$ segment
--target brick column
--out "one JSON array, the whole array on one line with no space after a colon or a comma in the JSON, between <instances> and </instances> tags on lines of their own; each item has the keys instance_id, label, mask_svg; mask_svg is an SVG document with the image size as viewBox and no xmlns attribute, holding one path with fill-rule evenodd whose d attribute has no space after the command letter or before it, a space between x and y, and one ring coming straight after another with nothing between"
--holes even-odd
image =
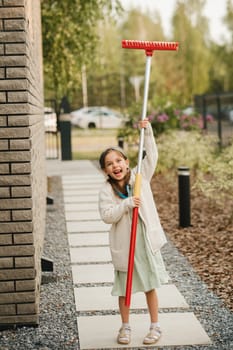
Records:
<instances>
[{"instance_id":1,"label":"brick column","mask_svg":"<svg viewBox=\"0 0 233 350\"><path fill-rule=\"evenodd\" d=\"M40 278L40 260L42 251L45 226L46 198L46 186L44 136L42 61L41 33L40 0L0 0L0 328L9 325L38 325Z\"/></svg>"}]
</instances>

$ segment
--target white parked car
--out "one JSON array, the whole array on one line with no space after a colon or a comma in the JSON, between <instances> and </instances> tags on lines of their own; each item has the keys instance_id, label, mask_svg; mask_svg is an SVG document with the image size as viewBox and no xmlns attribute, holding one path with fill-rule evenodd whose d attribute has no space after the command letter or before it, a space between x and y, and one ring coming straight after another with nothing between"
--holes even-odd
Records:
<instances>
[{"instance_id":1,"label":"white parked car","mask_svg":"<svg viewBox=\"0 0 233 350\"><path fill-rule=\"evenodd\" d=\"M45 131L48 132L56 132L57 130L57 116L53 109L49 107L45 107L44 110L44 119Z\"/></svg>"},{"instance_id":2,"label":"white parked car","mask_svg":"<svg viewBox=\"0 0 233 350\"><path fill-rule=\"evenodd\" d=\"M183 110L182 109L182 113L189 116L190 115L194 114L195 113L195 109L191 106L188 107Z\"/></svg>"},{"instance_id":3,"label":"white parked car","mask_svg":"<svg viewBox=\"0 0 233 350\"><path fill-rule=\"evenodd\" d=\"M122 126L123 126L124 119L122 115L118 112L110 109L106 107L85 107L78 110L71 112L71 124L78 127L83 128L118 128Z\"/></svg>"}]
</instances>

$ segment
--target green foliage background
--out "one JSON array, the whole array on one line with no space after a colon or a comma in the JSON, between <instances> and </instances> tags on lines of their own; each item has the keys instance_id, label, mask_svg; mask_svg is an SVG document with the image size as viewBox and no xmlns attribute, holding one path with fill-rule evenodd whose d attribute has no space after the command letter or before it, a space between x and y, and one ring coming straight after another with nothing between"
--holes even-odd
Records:
<instances>
[{"instance_id":1,"label":"green foliage background","mask_svg":"<svg viewBox=\"0 0 233 350\"><path fill-rule=\"evenodd\" d=\"M67 96L73 108L79 108L83 106L82 93L81 68L85 65L87 73L88 105L107 105L124 111L135 102L134 88L130 82L130 76L144 76L145 58L141 50L121 50L121 39L168 41L179 41L180 47L178 52L156 52L153 57L150 85L149 100L153 100L154 96L165 97L170 100L181 105L187 105L193 103L193 94L198 94L227 91L233 90L233 67L232 63L233 43L233 0L228 0L226 17L222 19L231 34L231 40L217 44L210 39L207 17L203 14L205 0L177 0L172 19L172 34L168 38L164 33L162 22L159 13L143 13L137 9L133 9L126 13L121 9L120 2L116 0L68 0L64 1L54 0L42 0L42 17L44 64L45 98L53 98L60 102L62 96Z\"/></svg>"}]
</instances>

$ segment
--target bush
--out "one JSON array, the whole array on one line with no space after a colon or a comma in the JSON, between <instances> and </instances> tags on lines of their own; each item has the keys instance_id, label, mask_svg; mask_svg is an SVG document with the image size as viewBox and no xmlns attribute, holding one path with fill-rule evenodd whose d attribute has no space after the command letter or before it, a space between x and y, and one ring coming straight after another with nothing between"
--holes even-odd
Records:
<instances>
[{"instance_id":1,"label":"bush","mask_svg":"<svg viewBox=\"0 0 233 350\"><path fill-rule=\"evenodd\" d=\"M199 131L203 129L203 117L198 113L194 111L184 113L181 108L177 108L177 106L172 102L165 99L160 98L156 98L148 104L148 110L147 117L150 121L154 132L154 135L157 136L169 130L183 130L190 131L194 130ZM135 104L129 108L128 113L127 121L125 127L119 130L118 136L124 137L125 141L129 143L135 143L138 136L137 127L137 123L141 118L141 104ZM213 122L213 117L209 114L206 119L207 122Z\"/></svg>"},{"instance_id":2,"label":"bush","mask_svg":"<svg viewBox=\"0 0 233 350\"><path fill-rule=\"evenodd\" d=\"M183 131L174 131L160 135L157 141L159 156L157 171L165 174L169 171L176 171L179 166L188 166L193 175L193 186L199 189L214 203L221 206L230 205L232 215L230 219L231 221L233 217L233 143L221 151L219 151L217 138L209 135L203 135L199 132L193 131L189 132Z\"/></svg>"},{"instance_id":3,"label":"bush","mask_svg":"<svg viewBox=\"0 0 233 350\"><path fill-rule=\"evenodd\" d=\"M208 167L212 160L214 155L217 150L217 138L210 136L204 135L199 132L195 131L190 132L184 131L178 131L176 130L160 135L157 141L159 156L158 166L157 171L162 172L173 169L176 169L180 166L186 166L192 169L196 172L199 170L204 172L208 171Z\"/></svg>"},{"instance_id":4,"label":"bush","mask_svg":"<svg viewBox=\"0 0 233 350\"><path fill-rule=\"evenodd\" d=\"M222 205L226 205L226 201L231 206L232 210L232 218L233 216L233 200L232 202L233 194L233 142L231 145L222 150L222 152L217 155L213 161L208 164L208 178L205 173L201 174L197 180L196 186L202 190L207 197L214 201L218 204Z\"/></svg>"}]
</instances>

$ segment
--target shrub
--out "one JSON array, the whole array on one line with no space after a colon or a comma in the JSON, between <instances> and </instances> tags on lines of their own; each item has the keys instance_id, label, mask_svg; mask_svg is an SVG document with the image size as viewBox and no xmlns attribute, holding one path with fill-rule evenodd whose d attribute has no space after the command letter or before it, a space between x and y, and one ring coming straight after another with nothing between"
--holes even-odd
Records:
<instances>
[{"instance_id":1,"label":"shrub","mask_svg":"<svg viewBox=\"0 0 233 350\"><path fill-rule=\"evenodd\" d=\"M221 151L219 151L217 138L209 135L203 135L199 132L195 131L173 131L171 132L160 135L157 141L159 156L157 171L166 174L169 170L176 171L179 166L185 166L189 167L194 176L193 179L194 181L193 186L201 190L205 196L218 205L223 206L227 204L231 209L232 215L230 219L231 221L233 217L233 143Z\"/></svg>"},{"instance_id":2,"label":"shrub","mask_svg":"<svg viewBox=\"0 0 233 350\"><path fill-rule=\"evenodd\" d=\"M213 161L208 163L208 179L203 172L197 180L196 186L202 190L207 197L214 201L218 204L222 206L226 204L226 201L231 206L232 218L233 216L233 200L232 202L233 194L233 143L221 151L222 152L217 155Z\"/></svg>"},{"instance_id":3,"label":"shrub","mask_svg":"<svg viewBox=\"0 0 233 350\"><path fill-rule=\"evenodd\" d=\"M159 100L155 100L154 102L154 106L152 106L151 111L148 117L151 122L152 127L155 135L159 135L164 132L171 129L175 129L179 127L179 124L178 111L174 104L171 102L161 99Z\"/></svg>"},{"instance_id":4,"label":"shrub","mask_svg":"<svg viewBox=\"0 0 233 350\"><path fill-rule=\"evenodd\" d=\"M147 116L151 123L155 136L157 136L167 131L176 129L189 131L194 130L199 131L203 129L203 117L198 113L194 111L184 113L180 107L180 109L172 102L165 99L160 98L156 98L148 104L148 111ZM127 121L124 128L120 129L118 135L123 136L126 142L130 143L134 143L138 136L138 132L136 132L137 127L137 123L141 118L141 104L134 104L128 111L128 116ZM209 114L205 120L209 123L213 121L213 117Z\"/></svg>"},{"instance_id":5,"label":"shrub","mask_svg":"<svg viewBox=\"0 0 233 350\"><path fill-rule=\"evenodd\" d=\"M196 172L199 170L204 172L208 171L208 167L212 160L213 156L216 152L217 138L207 135L203 135L202 133L195 131L190 132L184 131L180 131L176 130L160 135L157 141L159 156L158 166L157 171L162 172L167 170L176 169L180 166L186 166L192 169Z\"/></svg>"},{"instance_id":6,"label":"shrub","mask_svg":"<svg viewBox=\"0 0 233 350\"><path fill-rule=\"evenodd\" d=\"M125 124L123 128L119 128L118 131L117 137L123 137L125 142L129 144L133 144L137 142L139 133L138 132L137 124L141 117L140 114L141 110L141 105L135 103L135 104L131 106L128 110Z\"/></svg>"}]
</instances>

